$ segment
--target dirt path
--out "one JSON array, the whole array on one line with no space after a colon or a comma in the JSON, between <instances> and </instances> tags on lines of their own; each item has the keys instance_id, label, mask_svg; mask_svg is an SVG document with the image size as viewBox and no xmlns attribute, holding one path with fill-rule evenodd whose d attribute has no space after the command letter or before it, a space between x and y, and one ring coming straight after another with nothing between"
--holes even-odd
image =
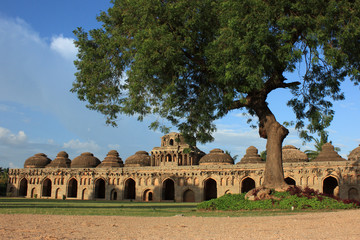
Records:
<instances>
[{"instance_id":1,"label":"dirt path","mask_svg":"<svg viewBox=\"0 0 360 240\"><path fill-rule=\"evenodd\" d=\"M24 214L14 215L0 214L0 239L106 239L223 239L360 239L360 210L348 210L344 211L319 213L308 213L284 216L227 218L221 217L217 218L211 217L184 217L180 216L168 217L133 217L111 216L71 216L49 215L28 215Z\"/></svg>"}]
</instances>

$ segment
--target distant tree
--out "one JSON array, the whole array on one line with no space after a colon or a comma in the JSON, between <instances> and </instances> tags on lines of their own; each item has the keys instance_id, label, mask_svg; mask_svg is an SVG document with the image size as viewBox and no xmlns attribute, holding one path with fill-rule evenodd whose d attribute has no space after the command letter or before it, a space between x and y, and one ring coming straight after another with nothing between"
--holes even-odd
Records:
<instances>
[{"instance_id":1,"label":"distant tree","mask_svg":"<svg viewBox=\"0 0 360 240\"><path fill-rule=\"evenodd\" d=\"M320 138L318 139L311 136L310 137L313 141L314 139L315 145L314 143L315 150L305 150L304 153L308 155L309 161L310 161L314 160L319 154L321 152L322 148L323 145L328 142L328 134L327 132L323 132L320 134ZM335 147L334 150L338 152L341 150L339 147Z\"/></svg>"},{"instance_id":2,"label":"distant tree","mask_svg":"<svg viewBox=\"0 0 360 240\"><path fill-rule=\"evenodd\" d=\"M235 163L236 159L237 161L238 155L236 155L232 156L231 152L227 150L225 150L225 153L229 155L234 161Z\"/></svg>"},{"instance_id":3,"label":"distant tree","mask_svg":"<svg viewBox=\"0 0 360 240\"><path fill-rule=\"evenodd\" d=\"M4 196L6 195L6 191L8 180L8 174L9 168L4 168L0 167L0 196Z\"/></svg>"},{"instance_id":4,"label":"distant tree","mask_svg":"<svg viewBox=\"0 0 360 240\"><path fill-rule=\"evenodd\" d=\"M85 32L81 27L74 31L77 38L75 43L79 50L75 64L77 68L76 78L71 91L77 93L79 99L88 102L87 107L100 112L106 116L108 124L116 125L118 114L136 115L140 121L147 115L154 114L170 121L185 137L188 143L193 145L197 141L203 143L213 140L212 134L216 129L214 121L223 117L233 110L243 110L258 118L259 136L267 140L267 157L263 185L268 188L286 189L281 158L282 143L289 131L278 122L268 106L267 96L278 89L289 89L295 97L287 103L294 110L296 117L295 128L300 129L305 127L305 122L307 118L312 129L317 132L317 123L321 121L321 117L334 115L331 101L345 98L340 85L347 77L357 85L360 80L360 1L346 0L342 1L330 0L285 1L267 0L226 0L222 1L210 0L112 0L113 6L98 16L98 21L102 22L102 27ZM297 71L303 75L294 81L285 78L285 74L299 70L301 63L305 63L304 71ZM149 126L154 129L163 127L157 120Z\"/></svg>"},{"instance_id":5,"label":"distant tree","mask_svg":"<svg viewBox=\"0 0 360 240\"><path fill-rule=\"evenodd\" d=\"M264 152L263 150L260 154L260 158L261 156L262 161L266 161L266 157L267 153L265 149Z\"/></svg>"}]
</instances>

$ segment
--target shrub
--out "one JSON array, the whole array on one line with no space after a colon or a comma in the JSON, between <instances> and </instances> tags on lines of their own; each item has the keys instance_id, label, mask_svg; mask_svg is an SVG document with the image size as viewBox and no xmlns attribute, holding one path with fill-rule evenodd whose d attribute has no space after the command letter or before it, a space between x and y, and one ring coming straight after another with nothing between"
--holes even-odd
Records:
<instances>
[{"instance_id":1,"label":"shrub","mask_svg":"<svg viewBox=\"0 0 360 240\"><path fill-rule=\"evenodd\" d=\"M245 193L241 194L227 194L219 198L203 202L198 204L197 208L207 210L244 210L267 209L319 209L346 209L355 208L360 206L358 201L350 200L343 200L325 195L307 187L303 189L296 187L290 187L286 192L278 192L272 191L271 195L277 198L275 199L259 200L251 201L245 199Z\"/></svg>"}]
</instances>

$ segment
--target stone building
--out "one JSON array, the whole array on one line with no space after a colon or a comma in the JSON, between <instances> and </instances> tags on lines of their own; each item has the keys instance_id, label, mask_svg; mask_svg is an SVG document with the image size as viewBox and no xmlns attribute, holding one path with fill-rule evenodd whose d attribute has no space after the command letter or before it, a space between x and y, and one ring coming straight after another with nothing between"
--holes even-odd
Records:
<instances>
[{"instance_id":1,"label":"stone building","mask_svg":"<svg viewBox=\"0 0 360 240\"><path fill-rule=\"evenodd\" d=\"M265 165L261 159L256 148L250 145L241 161L235 164L232 158L220 149L215 149L206 154L195 147L189 147L179 133L171 133L161 137L161 146L153 148L150 154L144 151L138 151L123 162L117 151L111 150L102 162L91 153L83 153L71 161L67 153L62 150L52 162L44 153L36 154L26 160L22 169L9 169L9 182L7 192L9 196L22 196L27 198L78 199L100 199L126 201L155 201L198 202L218 197L228 193L241 193L262 185ZM289 184L303 187L307 186L328 194L337 194L344 199L360 199L360 146L352 151L347 160L338 155L331 144L327 143L323 147L321 152L315 160L309 162L306 154L293 146L283 146L283 162L285 181Z\"/></svg>"}]
</instances>

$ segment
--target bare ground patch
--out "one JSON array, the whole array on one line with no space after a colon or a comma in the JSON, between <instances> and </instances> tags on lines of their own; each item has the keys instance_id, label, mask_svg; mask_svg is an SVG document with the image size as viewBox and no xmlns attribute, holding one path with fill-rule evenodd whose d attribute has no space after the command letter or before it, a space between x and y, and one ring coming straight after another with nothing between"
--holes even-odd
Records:
<instances>
[{"instance_id":1,"label":"bare ground patch","mask_svg":"<svg viewBox=\"0 0 360 240\"><path fill-rule=\"evenodd\" d=\"M180 216L168 217L135 217L113 216L76 216L56 215L0 214L0 239L46 239L50 240L65 239L360 239L360 229L357 225L360 221L360 210L346 210L346 211L311 213L281 216L245 217L184 217Z\"/></svg>"}]
</instances>

